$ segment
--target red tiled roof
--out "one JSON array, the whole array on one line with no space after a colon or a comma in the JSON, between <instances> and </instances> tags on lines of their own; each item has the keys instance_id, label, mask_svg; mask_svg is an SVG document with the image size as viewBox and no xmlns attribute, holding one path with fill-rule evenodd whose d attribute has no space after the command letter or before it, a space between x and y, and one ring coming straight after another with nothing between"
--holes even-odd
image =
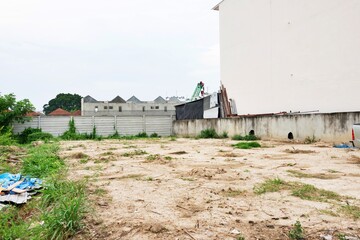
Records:
<instances>
[{"instance_id":1,"label":"red tiled roof","mask_svg":"<svg viewBox=\"0 0 360 240\"><path fill-rule=\"evenodd\" d=\"M27 117L33 117L43 115L39 112L30 112L25 115Z\"/></svg>"},{"instance_id":2,"label":"red tiled roof","mask_svg":"<svg viewBox=\"0 0 360 240\"><path fill-rule=\"evenodd\" d=\"M74 116L81 116L81 110L77 110L77 111L71 113L73 117Z\"/></svg>"},{"instance_id":3,"label":"red tiled roof","mask_svg":"<svg viewBox=\"0 0 360 240\"><path fill-rule=\"evenodd\" d=\"M73 115L69 112L60 108L57 109L47 115L51 116L69 116Z\"/></svg>"}]
</instances>

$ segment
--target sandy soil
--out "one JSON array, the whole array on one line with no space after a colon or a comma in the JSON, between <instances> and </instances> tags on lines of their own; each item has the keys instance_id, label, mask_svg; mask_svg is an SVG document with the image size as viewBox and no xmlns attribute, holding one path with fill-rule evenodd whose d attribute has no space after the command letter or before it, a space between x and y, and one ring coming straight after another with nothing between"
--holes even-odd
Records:
<instances>
[{"instance_id":1,"label":"sandy soil","mask_svg":"<svg viewBox=\"0 0 360 240\"><path fill-rule=\"evenodd\" d=\"M332 236L335 240L338 233L344 233L348 236L358 237L360 233L360 220L352 217L339 210L346 205L360 206L360 150L337 149L325 143L306 145L287 142L259 141L264 148L247 150L236 149L231 145L237 142L228 140L167 139L86 141L62 142L61 155L69 166L69 177L77 180L88 179L89 197L92 206L86 219L87 227L76 239L236 239L241 235L248 239L289 239L287 235L293 224L299 219L306 232L307 239L322 239L321 236ZM254 193L254 188L265 181L277 177L285 181L311 184L319 188L332 191L344 196L348 196L347 200L322 202L303 200L292 195L290 191L267 193L260 195ZM314 176L307 178L296 177L288 170L294 170Z\"/></svg>"}]
</instances>

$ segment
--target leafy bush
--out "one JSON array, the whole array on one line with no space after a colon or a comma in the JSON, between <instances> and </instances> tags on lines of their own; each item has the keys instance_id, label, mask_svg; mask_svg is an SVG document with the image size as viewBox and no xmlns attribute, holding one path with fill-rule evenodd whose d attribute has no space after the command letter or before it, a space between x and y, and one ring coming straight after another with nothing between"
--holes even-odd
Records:
<instances>
[{"instance_id":1,"label":"leafy bush","mask_svg":"<svg viewBox=\"0 0 360 240\"><path fill-rule=\"evenodd\" d=\"M40 140L47 141L53 138L53 137L50 133L40 132L34 132L36 133L31 133L28 137L28 142L30 142Z\"/></svg>"},{"instance_id":2,"label":"leafy bush","mask_svg":"<svg viewBox=\"0 0 360 240\"><path fill-rule=\"evenodd\" d=\"M142 133L137 133L139 134L135 135L135 137L140 138L147 138L148 136L146 132L140 132Z\"/></svg>"},{"instance_id":3,"label":"leafy bush","mask_svg":"<svg viewBox=\"0 0 360 240\"><path fill-rule=\"evenodd\" d=\"M1 132L1 131L3 127L1 127L0 130L0 145L6 145L6 146L14 144L15 141L12 138L12 130L10 128L5 132Z\"/></svg>"},{"instance_id":4,"label":"leafy bush","mask_svg":"<svg viewBox=\"0 0 360 240\"><path fill-rule=\"evenodd\" d=\"M216 129L211 128L210 129L206 129L201 131L200 135L197 137L202 138L217 138L219 137L215 130Z\"/></svg>"},{"instance_id":5,"label":"leafy bush","mask_svg":"<svg viewBox=\"0 0 360 240\"><path fill-rule=\"evenodd\" d=\"M28 128L24 129L21 133L16 136L17 141L21 144L25 144L31 142L28 140L28 136L31 134L41 132L42 130L38 128Z\"/></svg>"},{"instance_id":6,"label":"leafy bush","mask_svg":"<svg viewBox=\"0 0 360 240\"><path fill-rule=\"evenodd\" d=\"M160 136L156 133L152 133L150 136L150 138L159 138Z\"/></svg>"}]
</instances>

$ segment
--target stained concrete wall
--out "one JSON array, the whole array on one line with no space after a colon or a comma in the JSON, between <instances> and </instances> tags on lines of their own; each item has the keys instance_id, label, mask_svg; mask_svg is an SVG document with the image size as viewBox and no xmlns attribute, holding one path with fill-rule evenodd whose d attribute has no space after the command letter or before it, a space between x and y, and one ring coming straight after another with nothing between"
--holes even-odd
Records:
<instances>
[{"instance_id":1,"label":"stained concrete wall","mask_svg":"<svg viewBox=\"0 0 360 240\"><path fill-rule=\"evenodd\" d=\"M264 139L280 139L278 140L288 139L288 135L291 131L295 140L304 140L305 138L314 136L318 139L328 142L345 142L351 140L351 131L353 123L360 123L360 112L348 112L346 113L309 114L303 115L262 116L247 117L228 119L215 119L193 120L188 120L174 121L173 130L176 135L183 136L197 136L203 129L214 128L218 134L219 133L227 132L230 137L236 134L247 135L252 130L254 130L256 135Z\"/></svg>"}]
</instances>

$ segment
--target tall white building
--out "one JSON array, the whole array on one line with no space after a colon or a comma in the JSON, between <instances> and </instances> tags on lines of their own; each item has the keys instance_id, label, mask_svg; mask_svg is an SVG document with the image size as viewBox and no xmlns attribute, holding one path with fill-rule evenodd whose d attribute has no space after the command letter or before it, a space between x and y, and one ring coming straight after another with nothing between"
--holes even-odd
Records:
<instances>
[{"instance_id":1,"label":"tall white building","mask_svg":"<svg viewBox=\"0 0 360 240\"><path fill-rule=\"evenodd\" d=\"M227 89L229 97L235 99L239 114L271 113L285 111L289 112L318 110L322 112L360 111L360 0L224 0L213 9L219 11L220 23L221 79Z\"/></svg>"}]
</instances>

